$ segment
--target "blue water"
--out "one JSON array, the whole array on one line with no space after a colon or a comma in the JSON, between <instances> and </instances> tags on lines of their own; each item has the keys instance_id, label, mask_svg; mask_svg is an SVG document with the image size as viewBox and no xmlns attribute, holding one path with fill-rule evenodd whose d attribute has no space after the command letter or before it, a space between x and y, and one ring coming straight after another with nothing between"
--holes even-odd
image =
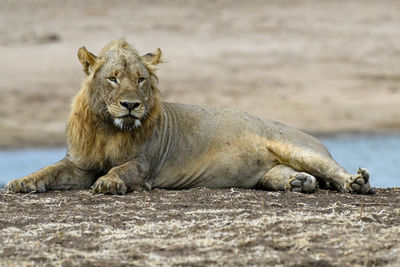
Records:
<instances>
[{"instance_id":1,"label":"blue water","mask_svg":"<svg viewBox=\"0 0 400 267\"><path fill-rule=\"evenodd\" d=\"M11 150L0 151L0 186L6 184L9 180L21 177L34 172L44 167L57 162L63 158L66 153L66 149L62 148L58 148L56 149L33 149Z\"/></svg>"},{"instance_id":2,"label":"blue water","mask_svg":"<svg viewBox=\"0 0 400 267\"><path fill-rule=\"evenodd\" d=\"M371 182L372 186L385 188L386 187L400 187L400 136L340 136L332 138L321 138L322 142L327 146L335 160L337 161L350 172L355 172L360 166L369 169L371 176ZM56 162L63 158L65 154L65 149L25 149L23 150L0 151L0 185L5 184L8 180L21 177L48 165Z\"/></svg>"},{"instance_id":3,"label":"blue water","mask_svg":"<svg viewBox=\"0 0 400 267\"><path fill-rule=\"evenodd\" d=\"M342 166L349 171L353 173L360 167L368 168L371 178L370 182L372 186L384 188L389 187L400 187L400 136L341 136L333 138L319 138L324 143L331 153L334 159Z\"/></svg>"}]
</instances>

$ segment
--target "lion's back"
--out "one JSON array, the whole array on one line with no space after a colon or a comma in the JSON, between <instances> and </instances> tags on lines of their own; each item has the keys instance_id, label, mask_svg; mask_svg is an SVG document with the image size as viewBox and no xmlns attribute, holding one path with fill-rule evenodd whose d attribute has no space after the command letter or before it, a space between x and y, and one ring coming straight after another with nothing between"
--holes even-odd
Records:
<instances>
[{"instance_id":1,"label":"lion's back","mask_svg":"<svg viewBox=\"0 0 400 267\"><path fill-rule=\"evenodd\" d=\"M212 107L191 105L172 103L163 103L175 112L180 129L186 134L194 135L201 142L208 142L211 140L217 140L221 142L228 140L233 140L244 136L249 139L260 140L265 143L270 142L278 142L283 143L300 148L305 148L330 156L330 154L326 148L319 140L308 134L279 122L254 116L244 111L230 108L218 107Z\"/></svg>"}]
</instances>

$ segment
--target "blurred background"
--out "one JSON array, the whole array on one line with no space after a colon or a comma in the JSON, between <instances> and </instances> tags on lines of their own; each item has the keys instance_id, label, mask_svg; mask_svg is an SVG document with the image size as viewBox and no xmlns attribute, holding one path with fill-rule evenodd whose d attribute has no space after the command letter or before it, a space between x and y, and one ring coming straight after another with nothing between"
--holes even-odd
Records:
<instances>
[{"instance_id":1,"label":"blurred background","mask_svg":"<svg viewBox=\"0 0 400 267\"><path fill-rule=\"evenodd\" d=\"M387 1L362 0L354 1L285 0L267 1L177 1L108 1L0 0L0 149L1 174L0 183L30 172L29 163L33 171L50 162L56 162L66 151L62 149L43 150L44 147L63 147L65 143L64 131L72 97L77 93L84 75L76 54L79 47L84 45L95 54L112 39L124 37L143 54L161 48L168 63L159 66L160 88L164 101L213 106L227 106L247 111L254 115L279 121L323 138L337 160L353 171L360 165L369 168L378 186L398 186L397 167L400 163L400 2L395 0Z\"/></svg>"}]
</instances>

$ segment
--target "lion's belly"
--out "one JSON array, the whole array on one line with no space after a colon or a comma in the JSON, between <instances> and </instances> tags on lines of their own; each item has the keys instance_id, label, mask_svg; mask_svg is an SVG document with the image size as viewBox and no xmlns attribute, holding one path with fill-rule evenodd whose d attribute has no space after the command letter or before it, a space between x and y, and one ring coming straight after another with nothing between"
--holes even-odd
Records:
<instances>
[{"instance_id":1,"label":"lion's belly","mask_svg":"<svg viewBox=\"0 0 400 267\"><path fill-rule=\"evenodd\" d=\"M263 144L252 142L241 142L240 145L236 144L227 144L209 149L200 155L192 155L188 154L180 160L172 160L166 163L162 169L153 178L153 187L157 188L178 189L200 187L215 188L227 188L232 187L249 188L253 188L269 169L278 164L275 157L266 147L265 143Z\"/></svg>"},{"instance_id":2,"label":"lion's belly","mask_svg":"<svg viewBox=\"0 0 400 267\"><path fill-rule=\"evenodd\" d=\"M165 126L160 132L161 139L161 149L163 156L161 162L152 170L152 187L159 188L177 189L198 187L219 188L235 187L253 188L265 174L274 166L278 164L275 154L268 149L270 126L264 121L243 112L229 109L192 106L178 104L164 103L165 119L169 126Z\"/></svg>"}]
</instances>

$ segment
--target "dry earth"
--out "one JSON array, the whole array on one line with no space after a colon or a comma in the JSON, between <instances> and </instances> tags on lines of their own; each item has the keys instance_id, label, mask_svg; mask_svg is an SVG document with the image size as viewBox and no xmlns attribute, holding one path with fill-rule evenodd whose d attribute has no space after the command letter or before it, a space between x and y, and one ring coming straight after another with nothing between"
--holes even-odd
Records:
<instances>
[{"instance_id":1,"label":"dry earth","mask_svg":"<svg viewBox=\"0 0 400 267\"><path fill-rule=\"evenodd\" d=\"M169 63L159 67L160 86L164 99L168 101L217 106L228 106L248 111L254 115L274 119L310 132L330 133L347 131L380 132L400 131L400 16L400 2L396 0L323 1L311 0L190 1L170 0L137 1L119 0L107 1L81 0L61 1L43 0L29 1L1 0L0 5L0 147L7 148L64 144L64 129L72 96L78 91L83 74L76 56L77 49L84 44L95 53L110 40L124 36L143 53L161 47Z\"/></svg>"},{"instance_id":2,"label":"dry earth","mask_svg":"<svg viewBox=\"0 0 400 267\"><path fill-rule=\"evenodd\" d=\"M305 194L236 189L219 190L199 189L180 191L155 190L150 192L137 192L122 196L93 195L88 191L73 191L23 195L0 193L0 266L46 266L50 265L65 266L150 266L158 265L199 266L247 266L252 265L263 266L272 265L295 266L400 266L400 188L388 189L377 189L376 195L362 196L320 190L314 194Z\"/></svg>"}]
</instances>

